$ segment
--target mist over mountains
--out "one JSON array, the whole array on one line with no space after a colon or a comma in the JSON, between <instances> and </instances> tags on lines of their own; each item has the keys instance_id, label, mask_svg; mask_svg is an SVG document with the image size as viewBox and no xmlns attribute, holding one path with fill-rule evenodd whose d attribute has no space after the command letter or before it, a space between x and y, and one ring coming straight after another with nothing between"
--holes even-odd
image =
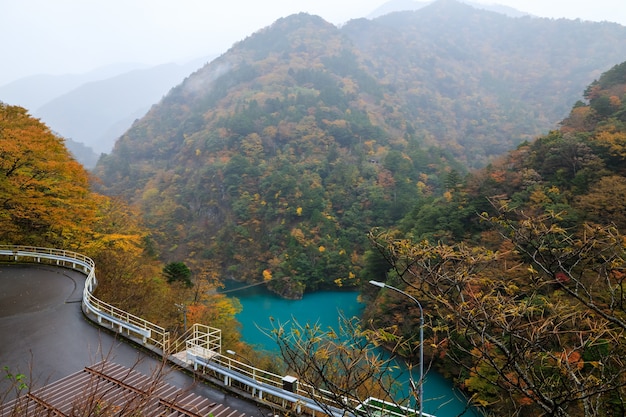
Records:
<instances>
[{"instance_id":1,"label":"mist over mountains","mask_svg":"<svg viewBox=\"0 0 626 417\"><path fill-rule=\"evenodd\" d=\"M209 60L202 58L182 65L170 63L152 67L139 66L138 64L123 64L106 67L84 74L51 76L43 75L28 77L0 87L0 96L4 102L24 106L36 117L41 118L56 134L71 140L68 145L77 158L88 168L93 168L99 154L110 152L116 139L128 129L134 120L143 116L153 104L159 101L171 87L179 84L185 77Z\"/></svg>"},{"instance_id":2,"label":"mist over mountains","mask_svg":"<svg viewBox=\"0 0 626 417\"><path fill-rule=\"evenodd\" d=\"M93 149L92 156L80 160L89 168L93 168L92 161L98 158L98 154L110 152L116 139L128 129L134 120L141 117L173 87L209 59L203 58L185 65L167 64L148 68L133 64L122 64L112 65L87 74L55 76L44 75L28 77L0 87L0 98L7 103L22 105L46 123L58 134ZM431 4L427 1L393 0L384 4L368 16L372 18L400 11L419 10ZM426 30L402 34L398 33L389 35L404 37L409 44L419 35L419 42L426 44L439 42L436 35L437 27ZM469 10L469 6L484 11L491 11L513 17L528 16L523 12L503 6L463 2L467 6L465 11ZM539 121L537 128L525 133L531 137L553 126L567 110L567 105L563 104L557 115L547 114L548 120ZM486 155L479 155L479 165L489 159L489 154L502 153L511 144L507 142L501 148L497 146ZM582 86L599 74L597 70L592 75L580 80ZM358 31L356 20L345 25ZM572 87L569 99L573 98L576 90ZM414 67L414 62L405 62L408 68ZM412 54L410 51L396 51L400 54ZM519 142L519 133L516 137L512 143ZM579 31L570 27L566 32ZM354 37L369 35L354 33ZM569 22L572 26L581 22ZM569 103L566 98L561 103ZM546 22L550 19L537 19ZM439 53L435 47L432 52ZM539 119L547 115L540 114ZM493 33L488 36L499 36Z\"/></svg>"},{"instance_id":3,"label":"mist over mountains","mask_svg":"<svg viewBox=\"0 0 626 417\"><path fill-rule=\"evenodd\" d=\"M146 69L146 66L138 63L121 63L102 67L86 73L55 75L43 74L28 76L0 86L0 96L4 102L15 105L19 105L32 111L37 109L48 102L77 88L84 84L92 82L96 82L117 76L124 73L141 69Z\"/></svg>"},{"instance_id":4,"label":"mist over mountains","mask_svg":"<svg viewBox=\"0 0 626 417\"><path fill-rule=\"evenodd\" d=\"M371 12L367 17L369 19L373 19L393 12L406 11L413 11L421 9L431 3L431 1L407 0L390 0ZM500 13L510 17L517 17L528 16L529 14L507 6L496 4L486 4L467 1L461 1L475 8Z\"/></svg>"},{"instance_id":5,"label":"mist over mountains","mask_svg":"<svg viewBox=\"0 0 626 417\"><path fill-rule=\"evenodd\" d=\"M111 78L84 84L61 96L55 98L35 110L33 114L43 120L63 136L79 141L91 147L98 153L109 153L113 147L114 141L130 127L132 121L145 115L151 105L159 101L171 87L181 82L184 77L199 67L198 62L185 65L167 64L123 73Z\"/></svg>"},{"instance_id":6,"label":"mist over mountains","mask_svg":"<svg viewBox=\"0 0 626 417\"><path fill-rule=\"evenodd\" d=\"M442 0L416 11L392 13L373 20L355 19L339 28L315 16L300 14L284 18L246 38L173 89L120 138L111 154L101 159L95 172L102 180L102 192L123 197L140 206L159 246L168 260L186 256L209 261L241 280L258 281L271 265L273 290L285 296L298 297L305 291L336 285L353 286L363 265L360 256L366 245L365 232L374 226L387 227L399 221L419 199L442 193L462 172L485 165L508 150L556 127L592 80L626 57L626 28L616 24L530 18L512 18L457 2Z\"/></svg>"}]
</instances>

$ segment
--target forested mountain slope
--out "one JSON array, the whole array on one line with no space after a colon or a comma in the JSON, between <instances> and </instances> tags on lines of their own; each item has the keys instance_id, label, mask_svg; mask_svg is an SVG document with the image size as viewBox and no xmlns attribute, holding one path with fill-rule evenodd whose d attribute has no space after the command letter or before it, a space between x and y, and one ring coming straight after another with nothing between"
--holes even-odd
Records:
<instances>
[{"instance_id":1,"label":"forested mountain slope","mask_svg":"<svg viewBox=\"0 0 626 417\"><path fill-rule=\"evenodd\" d=\"M481 166L492 156L544 130L561 118L557 97L575 95L626 52L626 29L618 25L560 21L513 19L450 1L439 1L416 12L394 14L371 21L359 20L338 28L317 17L301 14L282 19L233 46L228 52L187 78L119 139L112 154L101 159L96 170L106 194L121 195L140 206L166 260L196 259L219 265L226 274L249 281L268 280L271 288L288 297L299 297L305 289L357 284L362 267L366 232L373 226L391 227L421 200L440 193L472 164ZM577 42L544 41L544 37L556 37L565 27L567 34L577 34Z\"/></svg>"},{"instance_id":2,"label":"forested mountain slope","mask_svg":"<svg viewBox=\"0 0 626 417\"><path fill-rule=\"evenodd\" d=\"M560 128L516 148L492 164L450 185L443 196L423 202L393 229L375 231L369 236L376 249L369 253L368 277L386 276L389 284L397 286L419 299L426 316L426 355L470 393L474 401L498 415L547 415L572 416L624 415L626 376L623 366L626 355L626 299L624 289L626 273L626 91L626 62L613 67L585 90L585 101L578 101ZM365 289L369 302L366 319L372 319L376 328L389 326L409 338L418 332L419 322L409 300Z\"/></svg>"},{"instance_id":3,"label":"forested mountain slope","mask_svg":"<svg viewBox=\"0 0 626 417\"><path fill-rule=\"evenodd\" d=\"M342 28L365 57L368 72L383 84L394 87L394 98L402 100L403 115L428 144L436 144L454 152L455 156L471 167L484 166L493 156L502 154L526 139L530 139L551 129L566 115L572 103L580 98L580 92L603 72L623 60L626 50L624 39L626 28L616 24L532 18L509 18L499 14L476 9L452 0L437 1L419 11L394 13L369 21L364 19L351 22Z\"/></svg>"}]
</instances>

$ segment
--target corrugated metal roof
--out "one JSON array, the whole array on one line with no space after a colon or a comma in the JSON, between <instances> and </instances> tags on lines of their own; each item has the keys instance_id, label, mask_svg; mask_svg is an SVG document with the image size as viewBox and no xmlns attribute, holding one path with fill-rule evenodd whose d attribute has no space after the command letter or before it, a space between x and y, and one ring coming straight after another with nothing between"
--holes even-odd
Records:
<instances>
[{"instance_id":1,"label":"corrugated metal roof","mask_svg":"<svg viewBox=\"0 0 626 417\"><path fill-rule=\"evenodd\" d=\"M245 417L244 413L173 386L165 382L159 376L147 376L135 370L110 362L101 362L46 386L35 390L8 403L0 409L0 417L27 416L89 417L94 416L137 416L206 417L210 415L214 417Z\"/></svg>"}]
</instances>

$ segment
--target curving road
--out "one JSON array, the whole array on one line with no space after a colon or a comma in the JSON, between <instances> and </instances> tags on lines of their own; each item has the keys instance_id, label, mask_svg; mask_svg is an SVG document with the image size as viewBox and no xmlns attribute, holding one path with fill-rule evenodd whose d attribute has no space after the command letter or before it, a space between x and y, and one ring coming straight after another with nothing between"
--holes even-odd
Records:
<instances>
[{"instance_id":1,"label":"curving road","mask_svg":"<svg viewBox=\"0 0 626 417\"><path fill-rule=\"evenodd\" d=\"M36 388L81 370L85 367L105 359L136 369L145 374L149 375L160 367L160 360L154 358L95 326L83 316L80 303L85 276L72 270L50 266L29 264L25 265L0 265L0 400L8 387L3 368L7 365L12 373L21 373L28 376L28 384ZM228 395L221 391L195 381L188 375L175 371L167 373L167 382L242 411L249 416L267 415L270 411L259 409L257 405Z\"/></svg>"}]
</instances>

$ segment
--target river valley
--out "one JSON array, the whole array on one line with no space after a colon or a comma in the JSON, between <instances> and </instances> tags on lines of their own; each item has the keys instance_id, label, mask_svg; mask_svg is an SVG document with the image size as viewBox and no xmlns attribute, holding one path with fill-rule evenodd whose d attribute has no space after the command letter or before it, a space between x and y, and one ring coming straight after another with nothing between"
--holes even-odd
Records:
<instances>
[{"instance_id":1,"label":"river valley","mask_svg":"<svg viewBox=\"0 0 626 417\"><path fill-rule=\"evenodd\" d=\"M263 286L258 286L238 289L242 284L235 282L228 282L224 290L231 296L238 297L244 309L237 317L242 324L242 339L258 349L275 352L278 348L275 344L261 329L272 329L271 318L277 322L284 323L294 320L301 324L310 323L319 323L322 328L337 327L340 312L346 317L360 316L363 306L358 300L358 293L353 291L323 291L305 294L302 300L289 300L281 298L270 292ZM427 373L424 389L424 412L441 417L459 416L465 408L466 401L462 393L455 389L450 381L444 378L439 374L432 370ZM408 374L404 365L398 364L404 370L393 376L404 386L408 386ZM469 409L463 416L479 416L478 412ZM412 376L416 381L420 378L416 370Z\"/></svg>"}]
</instances>

